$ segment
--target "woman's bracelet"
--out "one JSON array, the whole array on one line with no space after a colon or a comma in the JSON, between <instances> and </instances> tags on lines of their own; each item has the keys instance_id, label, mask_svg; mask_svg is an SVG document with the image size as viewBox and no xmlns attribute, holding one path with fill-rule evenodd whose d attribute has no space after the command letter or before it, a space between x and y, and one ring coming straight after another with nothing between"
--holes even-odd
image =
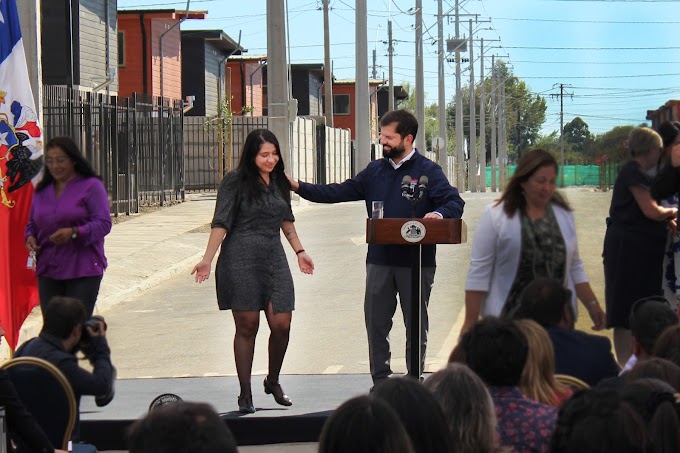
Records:
<instances>
[{"instance_id":1,"label":"woman's bracelet","mask_svg":"<svg viewBox=\"0 0 680 453\"><path fill-rule=\"evenodd\" d=\"M298 254L305 252L305 249L300 249L300 250L295 252L296 255L300 255Z\"/></svg>"}]
</instances>

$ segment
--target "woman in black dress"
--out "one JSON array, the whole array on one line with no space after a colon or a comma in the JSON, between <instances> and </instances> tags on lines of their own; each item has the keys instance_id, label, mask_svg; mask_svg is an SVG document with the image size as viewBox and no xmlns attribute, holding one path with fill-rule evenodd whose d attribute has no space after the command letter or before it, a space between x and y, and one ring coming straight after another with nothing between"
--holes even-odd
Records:
<instances>
[{"instance_id":1,"label":"woman in black dress","mask_svg":"<svg viewBox=\"0 0 680 453\"><path fill-rule=\"evenodd\" d=\"M649 193L652 180L651 173L656 167L662 148L662 141L659 135L650 128L638 127L631 132L628 143L633 158L621 168L614 186L604 243L603 259L604 263L607 328L614 328L614 343L618 361L623 366L632 355L632 343L629 325L630 310L633 302L641 298L661 294L664 250L666 241L666 220L676 217L677 209L660 207Z\"/></svg>"},{"instance_id":2,"label":"woman in black dress","mask_svg":"<svg viewBox=\"0 0 680 453\"><path fill-rule=\"evenodd\" d=\"M239 410L245 413L255 413L252 397L251 377L255 340L259 325L260 311L264 310L271 332L269 339L269 373L264 382L265 393L273 395L277 403L289 407L292 403L279 384L279 375L287 347L294 301L293 280L280 238L281 229L296 254L300 270L308 275L313 273L313 261L304 250L296 233L290 202L290 186L285 174L278 141L273 133L263 128L251 132L246 139L238 168L224 177L219 188L211 232L204 257L192 270L199 284L208 278L213 258L221 244L221 248L216 267L216 281L218 305L221 310L231 309L236 325L234 344L235 361L241 390L238 400Z\"/></svg>"}]
</instances>

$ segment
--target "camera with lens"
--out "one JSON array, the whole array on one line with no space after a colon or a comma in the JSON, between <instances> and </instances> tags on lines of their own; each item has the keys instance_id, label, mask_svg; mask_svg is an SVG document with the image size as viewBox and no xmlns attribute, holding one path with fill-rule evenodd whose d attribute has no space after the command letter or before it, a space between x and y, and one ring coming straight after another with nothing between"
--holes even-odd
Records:
<instances>
[{"instance_id":1,"label":"camera with lens","mask_svg":"<svg viewBox=\"0 0 680 453\"><path fill-rule=\"evenodd\" d=\"M103 328L105 332L107 329L107 325L105 320L103 316L98 315L94 315L83 324L82 332L81 337L81 343L90 343L91 337L88 327L95 333L99 333L100 329L100 325L98 322L103 323Z\"/></svg>"}]
</instances>

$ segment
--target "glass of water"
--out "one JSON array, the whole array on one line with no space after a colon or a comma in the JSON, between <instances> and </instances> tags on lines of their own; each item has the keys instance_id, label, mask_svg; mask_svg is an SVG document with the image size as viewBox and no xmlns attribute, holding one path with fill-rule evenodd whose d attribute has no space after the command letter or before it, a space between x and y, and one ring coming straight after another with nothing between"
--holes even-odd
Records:
<instances>
[{"instance_id":1,"label":"glass of water","mask_svg":"<svg viewBox=\"0 0 680 453\"><path fill-rule=\"evenodd\" d=\"M372 211L371 218L378 219L382 219L384 215L384 205L383 201L373 201L372 204Z\"/></svg>"}]
</instances>

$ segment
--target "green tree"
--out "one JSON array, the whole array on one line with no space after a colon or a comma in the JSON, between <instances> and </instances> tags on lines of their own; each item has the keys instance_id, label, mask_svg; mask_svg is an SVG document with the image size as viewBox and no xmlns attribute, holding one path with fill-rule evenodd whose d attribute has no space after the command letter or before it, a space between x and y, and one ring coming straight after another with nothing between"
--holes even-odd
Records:
<instances>
[{"instance_id":1,"label":"green tree","mask_svg":"<svg viewBox=\"0 0 680 453\"><path fill-rule=\"evenodd\" d=\"M618 126L606 132L595 137L593 145L594 155L598 157L606 157L608 162L623 162L630 159L630 154L625 145L631 131L635 126L629 125L624 126Z\"/></svg>"},{"instance_id":2,"label":"green tree","mask_svg":"<svg viewBox=\"0 0 680 453\"><path fill-rule=\"evenodd\" d=\"M579 154L583 157L588 156L592 156L591 149L593 142L593 137L589 129L588 124L579 117L576 118L564 125L563 132L565 141L575 153Z\"/></svg>"}]
</instances>

